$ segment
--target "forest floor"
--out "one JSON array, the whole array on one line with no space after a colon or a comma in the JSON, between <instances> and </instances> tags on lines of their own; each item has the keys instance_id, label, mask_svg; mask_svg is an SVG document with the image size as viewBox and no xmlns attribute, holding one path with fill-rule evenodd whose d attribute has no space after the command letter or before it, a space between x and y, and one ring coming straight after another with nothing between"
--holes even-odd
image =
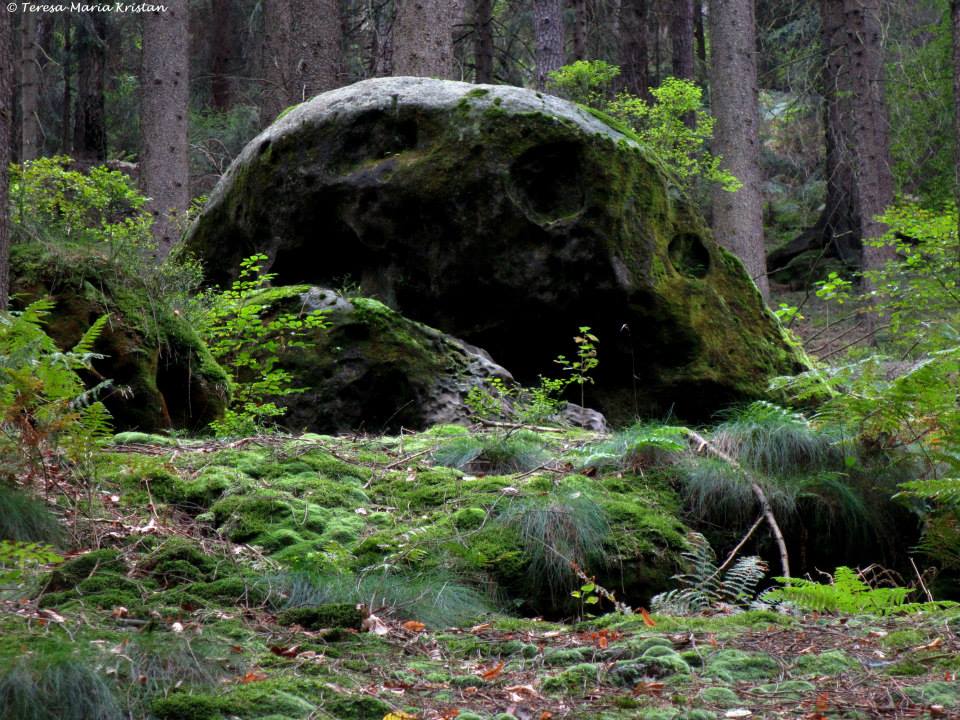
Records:
<instances>
[{"instance_id":1,"label":"forest floor","mask_svg":"<svg viewBox=\"0 0 960 720\"><path fill-rule=\"evenodd\" d=\"M96 482L82 488L51 467L42 482L47 496L57 503L73 538L85 543L18 595L0 601L0 671L19 666L37 678L67 658L93 669L112 689L126 717L177 720L335 718L346 720L547 720L559 718L867 718L960 717L960 612L947 610L899 617L808 615L756 610L685 617L614 612L569 625L505 611L506 601L487 606L459 586L371 587L351 568L409 564L429 569L439 556L460 557L460 570L483 566L503 578L512 552L495 546L490 512L472 512L558 484L565 459L498 476L473 476L429 465L442 435L426 433L405 438L254 439L232 443L184 441L126 434L89 469ZM626 519L666 554L676 530L650 509L670 501L648 484L625 491L622 478L590 478L607 489L609 509L629 505ZM329 574L303 579L303 562L344 569L351 587L336 587ZM591 441L586 434L572 433L543 440L567 448ZM437 540L439 529L458 536L463 555ZM0 682L0 699L13 683L9 671ZM645 505L646 517L630 504Z\"/></svg>"}]
</instances>

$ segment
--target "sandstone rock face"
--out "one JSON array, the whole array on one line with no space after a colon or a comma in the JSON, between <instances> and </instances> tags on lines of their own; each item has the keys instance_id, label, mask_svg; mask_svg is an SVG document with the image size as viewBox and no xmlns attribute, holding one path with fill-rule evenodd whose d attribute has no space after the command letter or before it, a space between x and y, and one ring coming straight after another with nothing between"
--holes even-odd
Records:
<instances>
[{"instance_id":1,"label":"sandstone rock face","mask_svg":"<svg viewBox=\"0 0 960 720\"><path fill-rule=\"evenodd\" d=\"M512 383L512 376L483 351L429 327L403 317L374 299L343 297L333 291L314 287L297 296L280 301L283 309L326 310L328 327L322 330L310 330L303 346L281 355L280 367L292 373L292 385L305 390L282 400L288 411L280 422L291 429L321 432L365 431L375 433L424 428L441 423L468 422L469 413L464 401L471 388L495 377Z\"/></svg>"},{"instance_id":2,"label":"sandstone rock face","mask_svg":"<svg viewBox=\"0 0 960 720\"><path fill-rule=\"evenodd\" d=\"M93 349L105 358L93 362L96 375L88 378L91 386L104 379L113 380L113 389L102 399L112 415L114 429L150 432L172 428L201 429L223 414L229 393L227 377L192 329L183 321L165 309L154 305L134 289L137 283L123 278L121 268L93 255L80 255L71 259L47 255L39 245L15 245L11 253L12 294L15 304L22 305L42 297L51 297L56 304L46 326L47 332L60 348L72 347L93 322L106 313L110 318Z\"/></svg>"},{"instance_id":3,"label":"sandstone rock face","mask_svg":"<svg viewBox=\"0 0 960 720\"><path fill-rule=\"evenodd\" d=\"M551 360L561 353L572 354L572 336L586 324L600 339L596 384L587 386L586 401L616 419L671 411L685 418L703 418L725 403L761 395L769 375L794 371L803 365L738 260L720 248L705 229L701 218L648 151L603 118L565 101L524 89L415 78L385 78L366 81L321 95L289 111L245 148L221 181L186 242L205 262L210 280L223 283L236 275L242 257L265 251L280 284L354 285L405 315L488 350L522 382L534 382L538 374L556 374Z\"/></svg>"}]
</instances>

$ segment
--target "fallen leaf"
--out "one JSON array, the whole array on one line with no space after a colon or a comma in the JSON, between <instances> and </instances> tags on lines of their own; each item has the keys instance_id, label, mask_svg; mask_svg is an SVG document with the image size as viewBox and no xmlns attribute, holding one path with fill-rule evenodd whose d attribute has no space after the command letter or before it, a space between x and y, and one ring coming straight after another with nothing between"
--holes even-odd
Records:
<instances>
[{"instance_id":1,"label":"fallen leaf","mask_svg":"<svg viewBox=\"0 0 960 720\"><path fill-rule=\"evenodd\" d=\"M249 671L239 678L238 682L245 684L266 680L268 676L264 673L259 671Z\"/></svg>"},{"instance_id":2,"label":"fallen leaf","mask_svg":"<svg viewBox=\"0 0 960 720\"><path fill-rule=\"evenodd\" d=\"M633 691L635 695L645 694L646 695L661 695L666 685L662 682L654 681L640 682L635 686Z\"/></svg>"},{"instance_id":3,"label":"fallen leaf","mask_svg":"<svg viewBox=\"0 0 960 720\"><path fill-rule=\"evenodd\" d=\"M741 708L737 709L728 710L723 717L730 718L737 718L748 717L752 715L752 712L749 710Z\"/></svg>"},{"instance_id":4,"label":"fallen leaf","mask_svg":"<svg viewBox=\"0 0 960 720\"><path fill-rule=\"evenodd\" d=\"M368 515L368 511L364 508L360 507L362 508L357 508L355 509L355 513L359 515L364 516Z\"/></svg>"},{"instance_id":5,"label":"fallen leaf","mask_svg":"<svg viewBox=\"0 0 960 720\"><path fill-rule=\"evenodd\" d=\"M383 720L417 720L418 716L407 713L403 711L392 711L383 717Z\"/></svg>"},{"instance_id":6,"label":"fallen leaf","mask_svg":"<svg viewBox=\"0 0 960 720\"><path fill-rule=\"evenodd\" d=\"M402 627L408 631L417 633L423 631L425 628L425 624L421 622L412 620L402 623Z\"/></svg>"},{"instance_id":7,"label":"fallen leaf","mask_svg":"<svg viewBox=\"0 0 960 720\"><path fill-rule=\"evenodd\" d=\"M441 720L452 720L460 715L459 709L452 708L442 713Z\"/></svg>"},{"instance_id":8,"label":"fallen leaf","mask_svg":"<svg viewBox=\"0 0 960 720\"><path fill-rule=\"evenodd\" d=\"M505 665L503 660L491 668L479 674L481 678L486 681L491 681L501 674Z\"/></svg>"},{"instance_id":9,"label":"fallen leaf","mask_svg":"<svg viewBox=\"0 0 960 720\"><path fill-rule=\"evenodd\" d=\"M547 711L543 711L539 716L539 720L550 720L553 716L551 712Z\"/></svg>"},{"instance_id":10,"label":"fallen leaf","mask_svg":"<svg viewBox=\"0 0 960 720\"><path fill-rule=\"evenodd\" d=\"M125 618L128 616L129 612L127 608L122 606L118 606L112 609L111 616L114 618Z\"/></svg>"},{"instance_id":11,"label":"fallen leaf","mask_svg":"<svg viewBox=\"0 0 960 720\"><path fill-rule=\"evenodd\" d=\"M656 623L655 622L647 610L643 608L640 608L640 611L644 624L649 627L655 627Z\"/></svg>"},{"instance_id":12,"label":"fallen leaf","mask_svg":"<svg viewBox=\"0 0 960 720\"><path fill-rule=\"evenodd\" d=\"M270 646L269 649L274 654L281 657L292 658L297 656L300 651L300 645L294 645L289 647L277 646Z\"/></svg>"},{"instance_id":13,"label":"fallen leaf","mask_svg":"<svg viewBox=\"0 0 960 720\"><path fill-rule=\"evenodd\" d=\"M526 700L537 699L539 695L532 685L518 685L507 687L503 690L507 692L511 702L522 702Z\"/></svg>"},{"instance_id":14,"label":"fallen leaf","mask_svg":"<svg viewBox=\"0 0 960 720\"><path fill-rule=\"evenodd\" d=\"M928 650L936 649L941 645L943 641L941 637L937 637L932 641L926 644L912 649L913 652Z\"/></svg>"},{"instance_id":15,"label":"fallen leaf","mask_svg":"<svg viewBox=\"0 0 960 720\"><path fill-rule=\"evenodd\" d=\"M483 624L476 625L470 628L469 632L474 633L480 632L490 628L492 623L481 623Z\"/></svg>"},{"instance_id":16,"label":"fallen leaf","mask_svg":"<svg viewBox=\"0 0 960 720\"><path fill-rule=\"evenodd\" d=\"M819 694L816 699L815 709L821 713L826 712L829 708L829 693L824 692Z\"/></svg>"},{"instance_id":17,"label":"fallen leaf","mask_svg":"<svg viewBox=\"0 0 960 720\"><path fill-rule=\"evenodd\" d=\"M367 631L381 636L389 633L390 631L387 625L379 618L375 614L371 614L362 621L362 628Z\"/></svg>"},{"instance_id":18,"label":"fallen leaf","mask_svg":"<svg viewBox=\"0 0 960 720\"><path fill-rule=\"evenodd\" d=\"M65 623L65 618L54 611L50 609L38 609L38 615L42 618L53 622L60 623Z\"/></svg>"},{"instance_id":19,"label":"fallen leaf","mask_svg":"<svg viewBox=\"0 0 960 720\"><path fill-rule=\"evenodd\" d=\"M179 622L174 622L171 626L171 630L175 633L182 633L184 630L184 626Z\"/></svg>"}]
</instances>

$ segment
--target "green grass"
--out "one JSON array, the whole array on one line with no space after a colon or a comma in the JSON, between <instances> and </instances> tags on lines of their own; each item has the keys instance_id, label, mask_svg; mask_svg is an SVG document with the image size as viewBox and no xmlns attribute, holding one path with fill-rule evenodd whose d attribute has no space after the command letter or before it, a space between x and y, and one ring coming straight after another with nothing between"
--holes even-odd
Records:
<instances>
[{"instance_id":1,"label":"green grass","mask_svg":"<svg viewBox=\"0 0 960 720\"><path fill-rule=\"evenodd\" d=\"M34 541L56 543L61 539L62 534L56 518L43 502L19 490L10 487L0 481L0 539L19 541Z\"/></svg>"}]
</instances>

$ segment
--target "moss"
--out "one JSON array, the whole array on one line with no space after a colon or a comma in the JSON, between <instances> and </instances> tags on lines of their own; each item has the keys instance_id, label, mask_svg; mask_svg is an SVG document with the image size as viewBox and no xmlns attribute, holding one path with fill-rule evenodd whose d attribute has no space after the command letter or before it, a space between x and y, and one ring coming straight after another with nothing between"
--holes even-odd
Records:
<instances>
[{"instance_id":1,"label":"moss","mask_svg":"<svg viewBox=\"0 0 960 720\"><path fill-rule=\"evenodd\" d=\"M851 657L841 650L836 649L817 654L810 654L799 657L793 667L794 672L806 676L818 677L823 676L835 676L852 669L862 667L856 659Z\"/></svg>"},{"instance_id":2,"label":"moss","mask_svg":"<svg viewBox=\"0 0 960 720\"><path fill-rule=\"evenodd\" d=\"M323 700L323 710L339 720L382 720L392 709L390 705L376 698L367 696L349 697L341 695L336 695Z\"/></svg>"},{"instance_id":3,"label":"moss","mask_svg":"<svg viewBox=\"0 0 960 720\"><path fill-rule=\"evenodd\" d=\"M191 583L186 589L186 591L200 598L221 603L227 605L233 605L241 603L256 605L264 602L266 598L266 591L256 582L237 576L218 579L212 582Z\"/></svg>"},{"instance_id":4,"label":"moss","mask_svg":"<svg viewBox=\"0 0 960 720\"><path fill-rule=\"evenodd\" d=\"M501 583L509 587L517 588L526 582L529 559L525 553L518 534L514 529L498 525L486 527L471 537L466 548L454 548L453 551L459 554L468 567L490 573Z\"/></svg>"},{"instance_id":5,"label":"moss","mask_svg":"<svg viewBox=\"0 0 960 720\"><path fill-rule=\"evenodd\" d=\"M568 692L583 691L590 687L594 687L600 682L601 666L593 663L582 663L570 667L556 675L545 678L542 683L543 690L549 692Z\"/></svg>"},{"instance_id":6,"label":"moss","mask_svg":"<svg viewBox=\"0 0 960 720\"><path fill-rule=\"evenodd\" d=\"M570 665L583 662L589 658L593 653L592 648L547 648L544 652L543 659L544 665Z\"/></svg>"},{"instance_id":7,"label":"moss","mask_svg":"<svg viewBox=\"0 0 960 720\"><path fill-rule=\"evenodd\" d=\"M662 678L680 674L685 675L690 673L690 666L674 651L659 647L654 647L647 652L663 651L663 654L648 655L646 654L639 659L617 662L609 673L615 684L631 687L644 678Z\"/></svg>"},{"instance_id":8,"label":"moss","mask_svg":"<svg viewBox=\"0 0 960 720\"><path fill-rule=\"evenodd\" d=\"M347 603L333 603L317 606L286 609L277 615L277 622L282 625L298 625L304 629L313 630L324 628L361 628L362 614L355 605Z\"/></svg>"},{"instance_id":9,"label":"moss","mask_svg":"<svg viewBox=\"0 0 960 720\"><path fill-rule=\"evenodd\" d=\"M52 591L69 590L95 573L103 571L123 572L127 569L117 550L107 549L93 551L70 559L51 572L46 589Z\"/></svg>"},{"instance_id":10,"label":"moss","mask_svg":"<svg viewBox=\"0 0 960 720\"><path fill-rule=\"evenodd\" d=\"M451 517L451 521L454 527L460 530L470 530L478 528L483 524L487 517L487 512L483 508L471 507L469 508L464 508L455 512Z\"/></svg>"},{"instance_id":11,"label":"moss","mask_svg":"<svg viewBox=\"0 0 960 720\"><path fill-rule=\"evenodd\" d=\"M142 568L150 573L155 578L167 586L171 586L187 582L196 582L208 580L216 568L216 562L194 543L184 538L174 537L166 541L143 561Z\"/></svg>"},{"instance_id":12,"label":"moss","mask_svg":"<svg viewBox=\"0 0 960 720\"><path fill-rule=\"evenodd\" d=\"M738 694L729 688L720 686L706 687L700 691L699 697L703 702L725 708L735 707L742 702Z\"/></svg>"},{"instance_id":13,"label":"moss","mask_svg":"<svg viewBox=\"0 0 960 720\"><path fill-rule=\"evenodd\" d=\"M141 605L141 600L139 594L117 590L106 590L89 594L80 594L70 591L47 593L40 597L39 602L40 607L67 608L72 605L79 605L85 607L95 607L103 609L110 609L121 606L130 609L135 609Z\"/></svg>"},{"instance_id":14,"label":"moss","mask_svg":"<svg viewBox=\"0 0 960 720\"><path fill-rule=\"evenodd\" d=\"M449 678L449 682L452 686L460 688L471 687L483 687L485 683L483 679L475 675L454 675Z\"/></svg>"},{"instance_id":15,"label":"moss","mask_svg":"<svg viewBox=\"0 0 960 720\"><path fill-rule=\"evenodd\" d=\"M259 719L272 715L279 715L289 718L307 718L317 709L314 704L288 691L286 685L281 682L271 681L264 681L238 686L221 699L221 708L224 713L231 716L237 716L245 720Z\"/></svg>"},{"instance_id":16,"label":"moss","mask_svg":"<svg viewBox=\"0 0 960 720\"><path fill-rule=\"evenodd\" d=\"M103 573L97 573L82 581L76 587L77 593L81 595L98 593L106 591L123 591L131 594L140 595L140 586L135 582L122 575L115 573L105 572Z\"/></svg>"},{"instance_id":17,"label":"moss","mask_svg":"<svg viewBox=\"0 0 960 720\"><path fill-rule=\"evenodd\" d=\"M956 682L934 681L917 686L903 688L903 692L914 702L929 705L940 705L946 707L957 707L960 703L960 687Z\"/></svg>"},{"instance_id":18,"label":"moss","mask_svg":"<svg viewBox=\"0 0 960 720\"><path fill-rule=\"evenodd\" d=\"M194 694L186 692L174 692L170 696L154 699L150 705L151 712L159 720L218 720L223 717L220 712L220 700L216 697L202 693Z\"/></svg>"},{"instance_id":19,"label":"moss","mask_svg":"<svg viewBox=\"0 0 960 720\"><path fill-rule=\"evenodd\" d=\"M908 658L897 662L884 668L883 672L888 675L898 677L912 677L924 675L928 672L928 668L913 658Z\"/></svg>"},{"instance_id":20,"label":"moss","mask_svg":"<svg viewBox=\"0 0 960 720\"><path fill-rule=\"evenodd\" d=\"M706 660L704 676L718 678L727 682L768 680L777 677L780 673L780 667L771 656L761 653L750 653L734 649L720 650Z\"/></svg>"},{"instance_id":21,"label":"moss","mask_svg":"<svg viewBox=\"0 0 960 720\"><path fill-rule=\"evenodd\" d=\"M927 636L921 631L914 629L904 629L891 632L879 641L885 648L896 649L903 649L921 645L927 642Z\"/></svg>"},{"instance_id":22,"label":"moss","mask_svg":"<svg viewBox=\"0 0 960 720\"><path fill-rule=\"evenodd\" d=\"M287 527L322 533L330 516L330 511L317 505L294 498L287 493L275 492L259 492L247 495L231 495L216 502L211 509L214 515L215 521L228 538L235 542L243 542L254 541L257 536L272 529Z\"/></svg>"}]
</instances>

